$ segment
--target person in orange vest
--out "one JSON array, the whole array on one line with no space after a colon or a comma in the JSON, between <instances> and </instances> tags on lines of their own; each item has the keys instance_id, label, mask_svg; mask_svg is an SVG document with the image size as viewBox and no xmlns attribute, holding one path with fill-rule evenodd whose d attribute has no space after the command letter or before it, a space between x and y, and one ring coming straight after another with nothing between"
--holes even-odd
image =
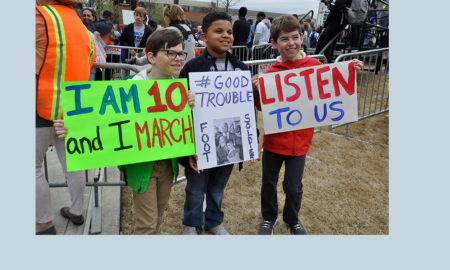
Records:
<instances>
[{"instance_id":1,"label":"person in orange vest","mask_svg":"<svg viewBox=\"0 0 450 270\"><path fill-rule=\"evenodd\" d=\"M48 183L45 179L42 169L42 164L49 145L53 140L67 183L73 205L61 208L61 214L77 225L81 225L85 222L82 214L85 185L84 171L66 172L65 142L57 139L54 127L62 117L61 87L60 83L64 81L87 81L95 59L95 50L92 38L76 12L71 6L82 4L85 0L38 0L35 13L36 21L36 166L36 234L57 234L53 222L53 213L50 196L50 191Z\"/></svg>"}]
</instances>

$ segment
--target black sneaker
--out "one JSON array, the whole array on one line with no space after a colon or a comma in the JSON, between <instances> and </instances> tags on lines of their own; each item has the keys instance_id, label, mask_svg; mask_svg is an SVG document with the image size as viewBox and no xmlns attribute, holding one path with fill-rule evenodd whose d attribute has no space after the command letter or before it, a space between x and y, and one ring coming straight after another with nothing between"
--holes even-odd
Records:
<instances>
[{"instance_id":1,"label":"black sneaker","mask_svg":"<svg viewBox=\"0 0 450 270\"><path fill-rule=\"evenodd\" d=\"M62 216L69 219L76 225L82 225L84 222L84 217L81 215L77 216L70 213L69 211L69 207L65 207L61 208L60 212Z\"/></svg>"},{"instance_id":2,"label":"black sneaker","mask_svg":"<svg viewBox=\"0 0 450 270\"><path fill-rule=\"evenodd\" d=\"M296 235L307 235L307 233L306 229L305 229L299 219L298 223L293 225L289 225L291 232L291 234Z\"/></svg>"},{"instance_id":3,"label":"black sneaker","mask_svg":"<svg viewBox=\"0 0 450 270\"><path fill-rule=\"evenodd\" d=\"M53 226L43 231L35 233L37 234L35 235L56 235L56 233L55 226Z\"/></svg>"},{"instance_id":4,"label":"black sneaker","mask_svg":"<svg viewBox=\"0 0 450 270\"><path fill-rule=\"evenodd\" d=\"M273 233L273 228L277 222L277 220L273 221L263 220L263 221L260 226L258 230L258 234L261 235L272 235Z\"/></svg>"}]
</instances>

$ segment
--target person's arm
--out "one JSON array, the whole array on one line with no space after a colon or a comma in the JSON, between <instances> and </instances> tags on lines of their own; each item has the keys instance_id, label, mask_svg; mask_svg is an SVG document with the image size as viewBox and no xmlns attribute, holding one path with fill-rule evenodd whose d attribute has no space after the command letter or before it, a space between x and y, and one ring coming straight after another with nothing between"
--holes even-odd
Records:
<instances>
[{"instance_id":1,"label":"person's arm","mask_svg":"<svg viewBox=\"0 0 450 270\"><path fill-rule=\"evenodd\" d=\"M103 21L94 22L89 24L88 26L88 30L94 33L95 31L99 32L101 37L102 37L110 33L113 27L113 24L108 20L101 20Z\"/></svg>"},{"instance_id":2,"label":"person's arm","mask_svg":"<svg viewBox=\"0 0 450 270\"><path fill-rule=\"evenodd\" d=\"M261 111L261 107L259 93L259 74L257 74L252 77L252 84L254 97L254 101L256 108L260 111Z\"/></svg>"},{"instance_id":3,"label":"person's arm","mask_svg":"<svg viewBox=\"0 0 450 270\"><path fill-rule=\"evenodd\" d=\"M99 43L100 43L103 48L105 48L107 44L104 41L101 37L101 34L97 31L95 31L94 34L94 36Z\"/></svg>"},{"instance_id":4,"label":"person's arm","mask_svg":"<svg viewBox=\"0 0 450 270\"><path fill-rule=\"evenodd\" d=\"M256 26L254 39L253 41L253 45L258 45L260 39L262 35L262 29L261 22Z\"/></svg>"}]
</instances>

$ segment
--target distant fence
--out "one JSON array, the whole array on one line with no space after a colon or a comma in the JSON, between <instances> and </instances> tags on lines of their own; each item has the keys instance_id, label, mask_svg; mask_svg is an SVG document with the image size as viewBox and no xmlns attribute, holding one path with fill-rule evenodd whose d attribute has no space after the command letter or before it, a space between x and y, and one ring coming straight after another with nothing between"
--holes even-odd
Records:
<instances>
[{"instance_id":1,"label":"distant fence","mask_svg":"<svg viewBox=\"0 0 450 270\"><path fill-rule=\"evenodd\" d=\"M335 63L343 61L347 61L356 58L364 62L364 69L358 73L357 81L358 83L358 120L360 120L384 113L389 111L389 48L378 49L342 54L335 59ZM346 126L346 136L348 136L348 130L349 124L345 124L341 125L334 125L329 127L330 130L344 125Z\"/></svg>"}]
</instances>

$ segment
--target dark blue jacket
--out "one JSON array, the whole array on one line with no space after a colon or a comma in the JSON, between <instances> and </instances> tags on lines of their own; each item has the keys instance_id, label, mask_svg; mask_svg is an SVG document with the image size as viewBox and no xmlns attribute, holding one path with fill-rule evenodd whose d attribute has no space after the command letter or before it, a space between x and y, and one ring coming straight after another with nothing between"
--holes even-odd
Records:
<instances>
[{"instance_id":1,"label":"dark blue jacket","mask_svg":"<svg viewBox=\"0 0 450 270\"><path fill-rule=\"evenodd\" d=\"M122 46L126 46L135 47L134 38L134 23L131 23L124 27L122 34L119 39L121 47ZM145 27L143 36L138 46L139 47L141 48L145 48L146 42L148 37L152 34L152 30L148 25L144 24Z\"/></svg>"}]
</instances>

